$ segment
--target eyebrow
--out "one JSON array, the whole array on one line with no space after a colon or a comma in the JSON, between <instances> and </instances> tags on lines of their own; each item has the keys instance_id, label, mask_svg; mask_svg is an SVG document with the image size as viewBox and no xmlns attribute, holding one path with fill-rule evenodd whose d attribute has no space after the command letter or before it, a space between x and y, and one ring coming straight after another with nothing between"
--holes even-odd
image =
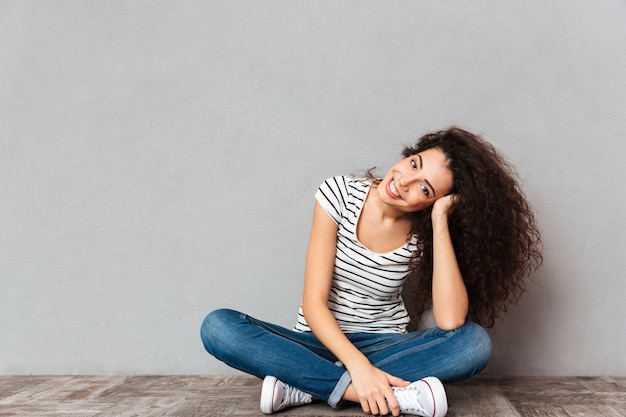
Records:
<instances>
[{"instance_id":1,"label":"eyebrow","mask_svg":"<svg viewBox=\"0 0 626 417\"><path fill-rule=\"evenodd\" d=\"M433 197L435 197L436 196L436 192L434 188L430 182L429 183L428 179L424 179L424 181L431 189L433 193ZM423 166L423 162L422 158L420 154L417 154L418 158L419 158L420 170L422 170Z\"/></svg>"}]
</instances>

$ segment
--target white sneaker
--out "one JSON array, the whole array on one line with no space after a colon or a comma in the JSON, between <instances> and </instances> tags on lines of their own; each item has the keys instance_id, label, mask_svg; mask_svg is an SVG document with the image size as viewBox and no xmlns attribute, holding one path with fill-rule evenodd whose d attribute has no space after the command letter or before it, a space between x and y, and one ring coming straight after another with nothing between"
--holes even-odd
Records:
<instances>
[{"instance_id":1,"label":"white sneaker","mask_svg":"<svg viewBox=\"0 0 626 417\"><path fill-rule=\"evenodd\" d=\"M440 380L435 377L428 377L412 383L405 387L392 387L402 413L427 417L442 417L446 415L448 407L445 390Z\"/></svg>"},{"instance_id":2,"label":"white sneaker","mask_svg":"<svg viewBox=\"0 0 626 417\"><path fill-rule=\"evenodd\" d=\"M300 390L292 387L282 382L275 377L271 376L266 376L263 383L261 392L260 407L261 411L266 414L271 414L288 407L307 404L311 403L313 399L311 395Z\"/></svg>"}]
</instances>

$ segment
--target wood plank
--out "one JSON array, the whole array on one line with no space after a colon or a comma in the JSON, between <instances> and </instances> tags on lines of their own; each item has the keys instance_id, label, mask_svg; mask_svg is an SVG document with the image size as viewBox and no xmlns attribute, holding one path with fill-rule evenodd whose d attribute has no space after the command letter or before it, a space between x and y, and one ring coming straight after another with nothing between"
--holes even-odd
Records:
<instances>
[{"instance_id":1,"label":"wood plank","mask_svg":"<svg viewBox=\"0 0 626 417\"><path fill-rule=\"evenodd\" d=\"M613 407L601 405L577 405L567 406L567 405L562 407L568 414L569 417L596 417L600 416L605 417L623 417L623 415L615 410Z\"/></svg>"},{"instance_id":2,"label":"wood plank","mask_svg":"<svg viewBox=\"0 0 626 417\"><path fill-rule=\"evenodd\" d=\"M95 417L111 406L108 404L83 404L79 405L75 404L53 404L23 405L19 404L17 405L0 405L0 416L5 417L13 416L26 417L52 417Z\"/></svg>"},{"instance_id":3,"label":"wood plank","mask_svg":"<svg viewBox=\"0 0 626 417\"><path fill-rule=\"evenodd\" d=\"M463 386L450 385L446 389L448 397L449 416L458 417L520 417L520 415L513 405L505 396L501 388L497 386L490 385L472 386L467 385Z\"/></svg>"},{"instance_id":4,"label":"wood plank","mask_svg":"<svg viewBox=\"0 0 626 417\"><path fill-rule=\"evenodd\" d=\"M520 414L525 417L571 417L562 407L558 406L550 406L536 407L522 406L517 408Z\"/></svg>"},{"instance_id":5,"label":"wood plank","mask_svg":"<svg viewBox=\"0 0 626 417\"><path fill-rule=\"evenodd\" d=\"M74 402L79 403L97 397L111 385L121 384L125 379L124 377L62 376L55 376L44 379L35 379L32 384L25 384L21 380L21 390L1 399L0 404L10 404L8 403L35 405L36 404L53 404L70 403Z\"/></svg>"}]
</instances>

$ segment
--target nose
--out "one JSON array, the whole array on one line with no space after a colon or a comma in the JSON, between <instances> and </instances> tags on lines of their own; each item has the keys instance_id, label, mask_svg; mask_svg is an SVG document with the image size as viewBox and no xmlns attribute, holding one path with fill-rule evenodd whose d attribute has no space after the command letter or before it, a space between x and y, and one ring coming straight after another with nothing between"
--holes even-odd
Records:
<instances>
[{"instance_id":1,"label":"nose","mask_svg":"<svg viewBox=\"0 0 626 417\"><path fill-rule=\"evenodd\" d=\"M404 175L400 178L397 181L402 188L406 188L408 187L419 180L419 177L417 173L413 173L405 175Z\"/></svg>"}]
</instances>

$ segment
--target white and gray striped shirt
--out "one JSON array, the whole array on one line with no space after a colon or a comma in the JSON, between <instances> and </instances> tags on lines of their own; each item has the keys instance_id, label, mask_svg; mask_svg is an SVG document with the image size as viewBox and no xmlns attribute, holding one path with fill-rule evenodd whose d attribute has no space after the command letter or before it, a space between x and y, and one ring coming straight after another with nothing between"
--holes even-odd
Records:
<instances>
[{"instance_id":1,"label":"white and gray striped shirt","mask_svg":"<svg viewBox=\"0 0 626 417\"><path fill-rule=\"evenodd\" d=\"M409 261L412 254L417 248L413 239L397 249L387 253L376 253L365 247L358 239L356 231L358 220L368 193L371 188L372 180L360 179L349 176L338 176L326 180L319 188L316 194L316 199L338 226L335 264L328 304L330 310L344 333L368 332L373 333L405 333L407 325L410 320L400 294L409 270ZM295 329L301 331L311 331L300 307Z\"/></svg>"}]
</instances>

